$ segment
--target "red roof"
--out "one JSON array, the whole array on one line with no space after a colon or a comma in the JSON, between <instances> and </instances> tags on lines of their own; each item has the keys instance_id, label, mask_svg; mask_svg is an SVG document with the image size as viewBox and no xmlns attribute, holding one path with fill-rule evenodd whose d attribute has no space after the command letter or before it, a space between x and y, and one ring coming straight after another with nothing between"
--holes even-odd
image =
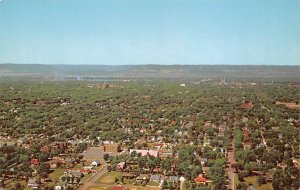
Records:
<instances>
[{"instance_id":1,"label":"red roof","mask_svg":"<svg viewBox=\"0 0 300 190\"><path fill-rule=\"evenodd\" d=\"M245 137L249 137L250 133L249 131L243 131L243 133Z\"/></svg>"},{"instance_id":2,"label":"red roof","mask_svg":"<svg viewBox=\"0 0 300 190\"><path fill-rule=\"evenodd\" d=\"M39 159L35 159L33 157L31 160L31 164L35 165L39 165Z\"/></svg>"},{"instance_id":3,"label":"red roof","mask_svg":"<svg viewBox=\"0 0 300 190\"><path fill-rule=\"evenodd\" d=\"M87 174L92 173L92 171L88 169L81 168L80 171L82 173Z\"/></svg>"},{"instance_id":4,"label":"red roof","mask_svg":"<svg viewBox=\"0 0 300 190\"><path fill-rule=\"evenodd\" d=\"M252 102L248 102L250 103L241 104L240 107L243 108L253 108L254 106Z\"/></svg>"},{"instance_id":5,"label":"red roof","mask_svg":"<svg viewBox=\"0 0 300 190\"><path fill-rule=\"evenodd\" d=\"M206 183L206 180L208 180L204 177L200 176L194 179L195 182Z\"/></svg>"},{"instance_id":6,"label":"red roof","mask_svg":"<svg viewBox=\"0 0 300 190\"><path fill-rule=\"evenodd\" d=\"M125 190L125 187L123 186L114 186L113 185L112 190Z\"/></svg>"}]
</instances>

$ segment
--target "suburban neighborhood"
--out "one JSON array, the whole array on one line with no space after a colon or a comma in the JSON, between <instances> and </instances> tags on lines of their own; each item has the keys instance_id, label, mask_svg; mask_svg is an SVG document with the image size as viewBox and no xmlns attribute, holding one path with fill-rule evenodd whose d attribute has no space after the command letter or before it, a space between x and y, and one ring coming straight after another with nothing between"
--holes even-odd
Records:
<instances>
[{"instance_id":1,"label":"suburban neighborhood","mask_svg":"<svg viewBox=\"0 0 300 190\"><path fill-rule=\"evenodd\" d=\"M130 83L126 82L94 88L84 84L77 86L67 85L65 90L72 92L69 96L53 96L61 84L51 83L36 86L29 85L21 86L17 84L13 86L4 85L0 88L8 89L1 99L1 115L0 160L0 186L5 189L53 189L57 190L76 189L82 190L111 189L215 189L280 189L288 179L288 186L295 189L299 184L299 108L283 102L297 102L297 93L298 87L294 85L240 82L228 82L222 81L199 84L189 83L182 84L171 83L167 85L157 82L146 84ZM20 97L15 91L28 91L34 87L33 95L46 87L49 92L48 97L34 99L24 96ZM84 88L94 94L93 98L83 98L75 91ZM47 114L38 110L53 110ZM257 96L250 93L255 89Z\"/></svg>"}]
</instances>

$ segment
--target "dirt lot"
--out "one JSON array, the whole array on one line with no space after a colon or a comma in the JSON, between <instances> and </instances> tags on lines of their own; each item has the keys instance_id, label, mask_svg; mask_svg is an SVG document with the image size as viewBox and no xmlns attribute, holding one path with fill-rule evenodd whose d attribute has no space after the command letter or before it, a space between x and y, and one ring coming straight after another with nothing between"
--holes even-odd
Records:
<instances>
[{"instance_id":1,"label":"dirt lot","mask_svg":"<svg viewBox=\"0 0 300 190\"><path fill-rule=\"evenodd\" d=\"M103 163L103 155L106 154L113 155L111 156L115 156L119 153L114 153L104 152L100 150L100 147L89 147L86 151L85 150L83 154L84 158L82 159L88 160L86 161L90 162L94 160L98 160L102 161L101 163Z\"/></svg>"},{"instance_id":2,"label":"dirt lot","mask_svg":"<svg viewBox=\"0 0 300 190\"><path fill-rule=\"evenodd\" d=\"M300 104L298 104L291 102L284 102L276 101L276 104L279 105L284 105L291 109L299 109L300 111Z\"/></svg>"}]
</instances>

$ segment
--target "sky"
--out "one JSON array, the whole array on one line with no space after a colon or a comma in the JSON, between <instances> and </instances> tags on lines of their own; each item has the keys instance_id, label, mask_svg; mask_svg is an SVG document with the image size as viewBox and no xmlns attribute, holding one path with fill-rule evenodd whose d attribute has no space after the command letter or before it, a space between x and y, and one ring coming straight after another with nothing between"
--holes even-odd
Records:
<instances>
[{"instance_id":1,"label":"sky","mask_svg":"<svg viewBox=\"0 0 300 190\"><path fill-rule=\"evenodd\" d=\"M169 64L186 64L190 65L205 64L264 65L300 65L300 0L0 0L0 63L68 64L107 65Z\"/></svg>"}]
</instances>

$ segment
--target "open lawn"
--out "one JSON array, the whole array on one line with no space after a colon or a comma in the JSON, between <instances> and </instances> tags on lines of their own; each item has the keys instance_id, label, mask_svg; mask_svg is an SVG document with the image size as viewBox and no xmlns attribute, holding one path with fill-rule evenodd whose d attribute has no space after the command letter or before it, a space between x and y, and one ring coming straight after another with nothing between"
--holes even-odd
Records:
<instances>
[{"instance_id":1,"label":"open lawn","mask_svg":"<svg viewBox=\"0 0 300 190\"><path fill-rule=\"evenodd\" d=\"M81 180L82 183L86 182L86 180L87 180L93 175L95 174L93 173L89 173L91 174L84 174L84 176Z\"/></svg>"},{"instance_id":2,"label":"open lawn","mask_svg":"<svg viewBox=\"0 0 300 190\"><path fill-rule=\"evenodd\" d=\"M12 180L6 180L8 181L5 181L9 183L5 183L5 189L10 189L15 187L15 185L17 182ZM24 180L19 180L18 182L20 183L24 189L25 190L31 190L31 188L27 187L27 182Z\"/></svg>"},{"instance_id":3,"label":"open lawn","mask_svg":"<svg viewBox=\"0 0 300 190\"><path fill-rule=\"evenodd\" d=\"M256 189L257 190L273 190L272 184L270 183L264 184L260 186L257 183L257 177L259 176L253 176L244 178L245 179L244 183L248 184L246 185L252 184ZM239 180L238 179L237 174L235 174L235 187L239 184Z\"/></svg>"},{"instance_id":4,"label":"open lawn","mask_svg":"<svg viewBox=\"0 0 300 190\"><path fill-rule=\"evenodd\" d=\"M152 186L159 186L159 183L153 181L149 181L151 182L147 183L147 185Z\"/></svg>"},{"instance_id":5,"label":"open lawn","mask_svg":"<svg viewBox=\"0 0 300 190\"><path fill-rule=\"evenodd\" d=\"M97 180L97 183L109 184L113 184L115 183L115 179L118 178L119 178L123 175L122 174L121 172L110 172L108 173L107 173Z\"/></svg>"},{"instance_id":6,"label":"open lawn","mask_svg":"<svg viewBox=\"0 0 300 190\"><path fill-rule=\"evenodd\" d=\"M260 186L257 184L256 179L257 181L257 176L253 176L249 177L246 177L245 180L247 184L251 184L249 183L253 184L254 187L258 190L273 190L272 184L270 183L264 184Z\"/></svg>"},{"instance_id":7,"label":"open lawn","mask_svg":"<svg viewBox=\"0 0 300 190\"><path fill-rule=\"evenodd\" d=\"M58 179L63 175L66 170L67 169L60 168L56 168L58 169L54 169L49 175L49 179L50 177L53 181Z\"/></svg>"}]
</instances>

